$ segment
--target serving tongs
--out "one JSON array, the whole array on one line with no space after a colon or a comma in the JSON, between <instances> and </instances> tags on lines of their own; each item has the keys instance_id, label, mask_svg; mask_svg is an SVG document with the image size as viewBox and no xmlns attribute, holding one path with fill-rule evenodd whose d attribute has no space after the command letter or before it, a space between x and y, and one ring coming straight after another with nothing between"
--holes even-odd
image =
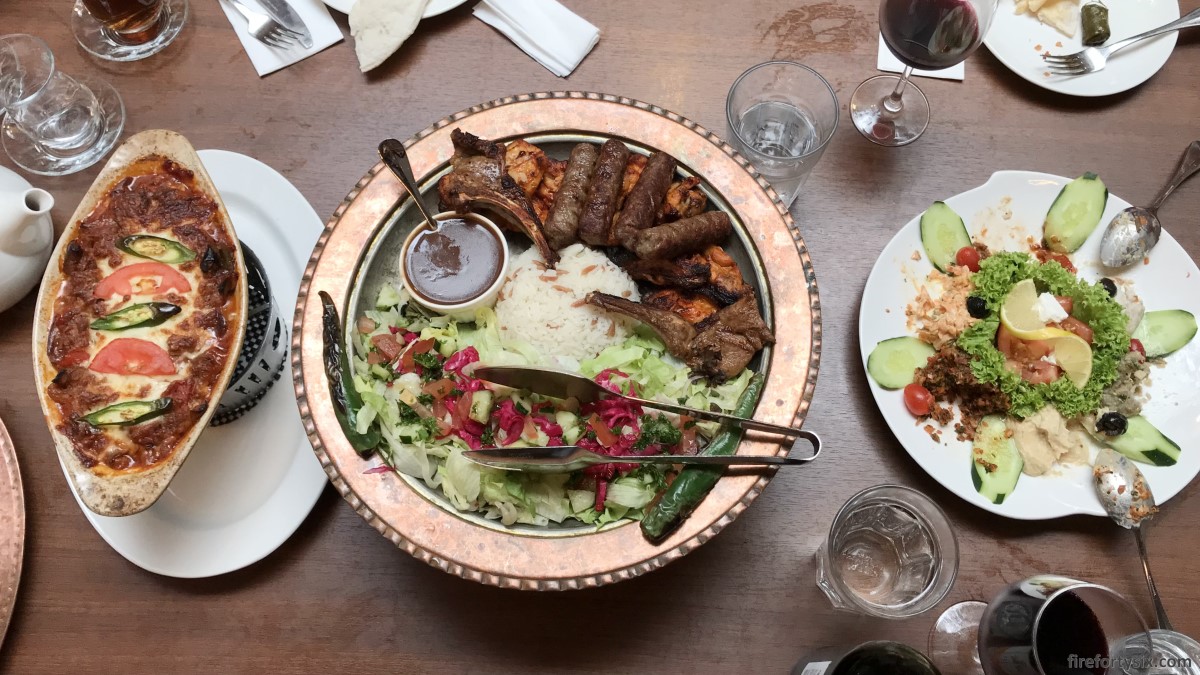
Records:
<instances>
[{"instance_id":1,"label":"serving tongs","mask_svg":"<svg viewBox=\"0 0 1200 675\"><path fill-rule=\"evenodd\" d=\"M761 431L809 441L813 449L811 455L801 458L736 455L729 456L673 455L615 457L597 454L576 446L562 446L539 448L502 448L481 450L464 453L471 460L494 467L532 471L568 471L596 464L617 462L626 463L652 463L765 466L790 466L807 464L821 453L821 442L818 435L810 431L722 413L640 398L611 391L590 379L574 374L548 369L508 366L484 366L476 369L471 376L484 381L561 400L574 399L582 405L608 399L621 399L649 408L689 416L696 419L729 423L746 430Z\"/></svg>"}]
</instances>

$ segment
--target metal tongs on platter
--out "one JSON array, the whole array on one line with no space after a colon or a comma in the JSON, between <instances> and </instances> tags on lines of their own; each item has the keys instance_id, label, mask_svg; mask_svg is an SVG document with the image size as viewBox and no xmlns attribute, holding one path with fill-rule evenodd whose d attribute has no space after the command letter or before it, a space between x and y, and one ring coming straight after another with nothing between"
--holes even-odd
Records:
<instances>
[{"instance_id":1,"label":"metal tongs on platter","mask_svg":"<svg viewBox=\"0 0 1200 675\"><path fill-rule=\"evenodd\" d=\"M484 381L561 400L574 399L582 405L608 399L621 399L649 408L688 416L698 419L734 424L745 430L761 431L809 441L813 447L812 455L800 458L757 455L630 455L612 456L599 454L577 446L491 448L464 452L465 457L475 462L496 468L536 472L568 472L599 464L614 463L711 465L724 466L793 466L806 464L817 457L821 450L821 439L813 432L712 411L708 411L626 395L611 391L590 379L570 373L540 368L502 366L478 367L470 376Z\"/></svg>"}]
</instances>

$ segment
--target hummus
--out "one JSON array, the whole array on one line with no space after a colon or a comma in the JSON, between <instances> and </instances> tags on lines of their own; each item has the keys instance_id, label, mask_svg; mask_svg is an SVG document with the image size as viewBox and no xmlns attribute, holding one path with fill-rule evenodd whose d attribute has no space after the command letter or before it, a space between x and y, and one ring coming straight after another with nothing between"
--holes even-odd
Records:
<instances>
[{"instance_id":1,"label":"hummus","mask_svg":"<svg viewBox=\"0 0 1200 675\"><path fill-rule=\"evenodd\" d=\"M1023 473L1032 476L1041 476L1057 463L1070 464L1087 463L1088 453L1082 432L1068 428L1064 417L1051 405L1046 405L1035 414L1023 420L1014 422L1010 424L1018 450L1024 461Z\"/></svg>"}]
</instances>

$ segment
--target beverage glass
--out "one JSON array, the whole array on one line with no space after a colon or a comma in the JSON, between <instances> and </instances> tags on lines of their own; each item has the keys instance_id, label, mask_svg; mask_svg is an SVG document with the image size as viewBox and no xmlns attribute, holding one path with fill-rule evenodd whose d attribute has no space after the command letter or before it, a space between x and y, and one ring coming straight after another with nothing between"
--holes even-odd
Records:
<instances>
[{"instance_id":1,"label":"beverage glass","mask_svg":"<svg viewBox=\"0 0 1200 675\"><path fill-rule=\"evenodd\" d=\"M863 82L852 95L849 108L853 124L866 138L880 145L893 147L906 145L917 140L927 127L930 119L929 103L924 94L910 79L914 68L943 69L962 62L981 45L996 11L998 0L881 0L879 19L881 33L888 48L906 66L901 76L885 75L873 77Z\"/></svg>"},{"instance_id":2,"label":"beverage glass","mask_svg":"<svg viewBox=\"0 0 1200 675\"><path fill-rule=\"evenodd\" d=\"M0 36L0 112L4 113L0 127L0 139L6 152L17 165L30 172L45 175L61 175L81 170L93 164L113 148L123 127L125 116L123 104L116 91L105 82L79 80L56 70L53 54L45 42L35 36L17 34Z\"/></svg>"},{"instance_id":3,"label":"beverage glass","mask_svg":"<svg viewBox=\"0 0 1200 675\"><path fill-rule=\"evenodd\" d=\"M736 147L774 187L785 206L790 206L831 140L838 125L840 107L835 93L827 81L813 69L797 63L777 61L759 64L746 71L735 81L728 94L726 110L731 139Z\"/></svg>"},{"instance_id":4,"label":"beverage glass","mask_svg":"<svg viewBox=\"0 0 1200 675\"><path fill-rule=\"evenodd\" d=\"M956 537L943 511L925 495L903 486L883 485L870 488L852 497L835 516L829 535L816 554L817 583L837 609L884 618L902 618L914 616L932 608L946 596L954 582L958 567L958 551Z\"/></svg>"},{"instance_id":5,"label":"beverage glass","mask_svg":"<svg viewBox=\"0 0 1200 675\"><path fill-rule=\"evenodd\" d=\"M162 50L176 38L187 18L188 10L187 0L76 0L72 17L72 30L79 44L95 56L111 61L131 61L145 58Z\"/></svg>"}]
</instances>

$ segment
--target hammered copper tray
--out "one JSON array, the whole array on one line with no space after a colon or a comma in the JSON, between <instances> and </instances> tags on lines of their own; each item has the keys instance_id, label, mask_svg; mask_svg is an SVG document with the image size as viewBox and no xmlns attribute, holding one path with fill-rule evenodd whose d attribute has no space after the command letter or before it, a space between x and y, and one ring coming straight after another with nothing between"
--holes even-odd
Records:
<instances>
[{"instance_id":1,"label":"hammered copper tray","mask_svg":"<svg viewBox=\"0 0 1200 675\"><path fill-rule=\"evenodd\" d=\"M2 420L0 420L0 644L2 644L14 607L22 569L25 528L25 513L22 484L15 448Z\"/></svg>"},{"instance_id":2,"label":"hammered copper tray","mask_svg":"<svg viewBox=\"0 0 1200 675\"><path fill-rule=\"evenodd\" d=\"M298 296L293 345L293 373L300 411L315 452L336 488L369 523L404 550L444 571L492 585L544 590L597 586L636 576L675 560L710 538L744 510L765 486L771 474L725 477L682 527L658 547L647 543L633 523L606 527L508 528L456 510L417 480L391 474L362 474L369 465L358 457L343 436L332 411L321 359L320 302L308 302L310 291L327 290L352 321L360 296L370 298L381 281L377 266L369 263L394 246L393 229L412 227L408 197L396 179L379 164L372 168L334 213L314 251ZM778 344L755 364L767 370L769 380L755 416L766 421L795 424L804 418L815 386L820 342L820 312L814 273L798 229L767 183L732 148L706 130L668 111L637 101L592 93L554 92L500 99L445 118L407 142L414 171L427 191L445 170L452 151L448 133L457 126L485 138L504 140L519 137L550 144L614 136L642 149L662 149L678 158L682 172L702 177L713 204L734 214L738 230L737 255L760 289L768 320L773 319ZM742 454L777 454L785 451L776 443L746 441L738 451Z\"/></svg>"}]
</instances>

